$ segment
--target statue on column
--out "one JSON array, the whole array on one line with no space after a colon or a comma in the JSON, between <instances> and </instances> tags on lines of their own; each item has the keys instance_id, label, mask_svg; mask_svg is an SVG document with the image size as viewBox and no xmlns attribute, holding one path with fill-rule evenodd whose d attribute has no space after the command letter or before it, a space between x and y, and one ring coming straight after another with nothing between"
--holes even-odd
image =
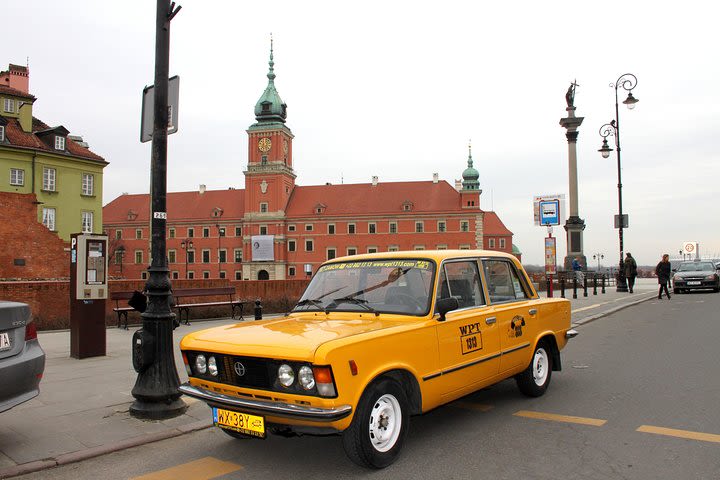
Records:
<instances>
[{"instance_id":1,"label":"statue on column","mask_svg":"<svg viewBox=\"0 0 720 480\"><path fill-rule=\"evenodd\" d=\"M574 104L575 90L576 86L580 86L576 83L576 80L570 84L570 86L567 91L565 97L568 109L569 108L574 108Z\"/></svg>"}]
</instances>

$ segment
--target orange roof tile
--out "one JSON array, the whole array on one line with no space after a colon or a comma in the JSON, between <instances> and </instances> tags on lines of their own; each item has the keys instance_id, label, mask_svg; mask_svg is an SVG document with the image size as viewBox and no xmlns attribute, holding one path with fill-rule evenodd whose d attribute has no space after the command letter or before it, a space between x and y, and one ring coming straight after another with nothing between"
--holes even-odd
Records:
<instances>
[{"instance_id":1,"label":"orange roof tile","mask_svg":"<svg viewBox=\"0 0 720 480\"><path fill-rule=\"evenodd\" d=\"M14 88L10 87L6 85L0 85L0 93L26 98L34 100L37 98L32 95ZM1 73L6 73L5 71Z\"/></svg>"},{"instance_id":2,"label":"orange roof tile","mask_svg":"<svg viewBox=\"0 0 720 480\"><path fill-rule=\"evenodd\" d=\"M168 220L176 222L181 220L191 222L217 220L213 215L213 209L218 207L223 209L222 220L241 220L244 215L244 190L208 190L201 194L197 191L168 193L166 199ZM149 209L149 194L126 194L118 197L103 207L103 221L107 224L117 224L128 223L147 224L150 218ZM130 211L134 212L137 216L132 220L127 219Z\"/></svg>"},{"instance_id":3,"label":"orange roof tile","mask_svg":"<svg viewBox=\"0 0 720 480\"><path fill-rule=\"evenodd\" d=\"M398 182L371 184L352 184L305 186L296 186L293 191L286 214L288 218L294 218L314 216L314 209L319 201L326 206L323 216L340 215L392 215L446 212L461 212L459 193L445 181L434 183L430 181L417 181L415 182ZM409 201L414 205L411 211L403 211L403 203Z\"/></svg>"},{"instance_id":4,"label":"orange roof tile","mask_svg":"<svg viewBox=\"0 0 720 480\"><path fill-rule=\"evenodd\" d=\"M6 136L10 145L25 148L30 148L55 153L63 154L52 148L37 137L36 132L49 129L49 127L41 121L33 117L33 133L25 132L20 125L18 119L11 117L3 117L7 120L6 129ZM66 144L66 149L69 154L74 156L98 161L106 163L104 159L90 150L81 146L67 137Z\"/></svg>"},{"instance_id":5,"label":"orange roof tile","mask_svg":"<svg viewBox=\"0 0 720 480\"><path fill-rule=\"evenodd\" d=\"M483 227L483 231L484 235L513 235L511 231L507 228L498 216L494 211L486 211L484 217Z\"/></svg>"}]
</instances>

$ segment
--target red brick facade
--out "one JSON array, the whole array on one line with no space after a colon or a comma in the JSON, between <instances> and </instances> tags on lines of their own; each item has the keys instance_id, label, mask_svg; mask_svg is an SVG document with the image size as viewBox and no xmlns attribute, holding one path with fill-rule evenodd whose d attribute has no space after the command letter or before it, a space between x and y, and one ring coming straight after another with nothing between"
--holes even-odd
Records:
<instances>
[{"instance_id":1,"label":"red brick facade","mask_svg":"<svg viewBox=\"0 0 720 480\"><path fill-rule=\"evenodd\" d=\"M55 279L64 279L69 278L70 259L69 254L69 246L56 235L37 221L37 202L34 194L21 194L0 192L0 206L4 215L0 224L0 280Z\"/></svg>"}]
</instances>

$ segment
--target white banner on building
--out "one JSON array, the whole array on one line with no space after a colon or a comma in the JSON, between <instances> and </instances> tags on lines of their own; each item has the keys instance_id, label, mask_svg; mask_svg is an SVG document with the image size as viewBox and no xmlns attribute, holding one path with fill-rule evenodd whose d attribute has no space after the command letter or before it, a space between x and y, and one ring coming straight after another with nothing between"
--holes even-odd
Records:
<instances>
[{"instance_id":1,"label":"white banner on building","mask_svg":"<svg viewBox=\"0 0 720 480\"><path fill-rule=\"evenodd\" d=\"M252 251L252 261L274 261L274 235L257 235L251 237Z\"/></svg>"}]
</instances>

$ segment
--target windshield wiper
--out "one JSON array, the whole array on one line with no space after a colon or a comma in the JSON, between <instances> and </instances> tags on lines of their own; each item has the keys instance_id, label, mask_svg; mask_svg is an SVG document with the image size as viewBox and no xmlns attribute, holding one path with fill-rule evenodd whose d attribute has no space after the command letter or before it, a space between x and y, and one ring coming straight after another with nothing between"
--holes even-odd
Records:
<instances>
[{"instance_id":1,"label":"windshield wiper","mask_svg":"<svg viewBox=\"0 0 720 480\"><path fill-rule=\"evenodd\" d=\"M368 305L368 301L364 299L360 299L350 296L333 299L331 303L326 306L325 310L326 314L330 308L335 308L338 304L345 303L349 303L361 306L362 307L378 316L379 314L375 309Z\"/></svg>"},{"instance_id":2,"label":"windshield wiper","mask_svg":"<svg viewBox=\"0 0 720 480\"><path fill-rule=\"evenodd\" d=\"M314 306L321 307L323 302L319 299L305 299L300 301L296 304L295 308L303 306L310 305L309 304Z\"/></svg>"}]
</instances>

